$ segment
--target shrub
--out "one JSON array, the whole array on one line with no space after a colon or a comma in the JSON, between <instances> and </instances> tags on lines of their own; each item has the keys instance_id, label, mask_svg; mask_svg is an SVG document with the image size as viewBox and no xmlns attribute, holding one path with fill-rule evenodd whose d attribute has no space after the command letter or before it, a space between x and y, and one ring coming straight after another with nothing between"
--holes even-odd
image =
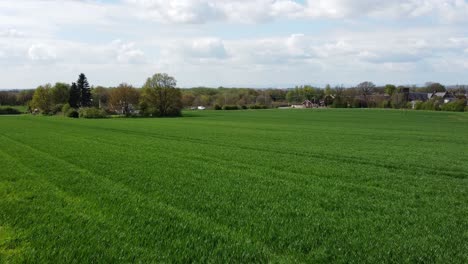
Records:
<instances>
[{"instance_id":1,"label":"shrub","mask_svg":"<svg viewBox=\"0 0 468 264\"><path fill-rule=\"evenodd\" d=\"M105 118L107 117L107 113L103 110L96 108L81 108L79 111L79 117L86 118Z\"/></svg>"},{"instance_id":2,"label":"shrub","mask_svg":"<svg viewBox=\"0 0 468 264\"><path fill-rule=\"evenodd\" d=\"M239 107L236 105L225 105L224 107L223 105L223 110L239 110Z\"/></svg>"},{"instance_id":3,"label":"shrub","mask_svg":"<svg viewBox=\"0 0 468 264\"><path fill-rule=\"evenodd\" d=\"M50 111L51 114L56 114L62 111L63 105L64 104L58 104L54 105Z\"/></svg>"},{"instance_id":4,"label":"shrub","mask_svg":"<svg viewBox=\"0 0 468 264\"><path fill-rule=\"evenodd\" d=\"M380 101L378 104L377 102L377 107L380 108L387 108L388 106L388 101L384 100Z\"/></svg>"},{"instance_id":5,"label":"shrub","mask_svg":"<svg viewBox=\"0 0 468 264\"><path fill-rule=\"evenodd\" d=\"M422 104L418 107L421 107L417 110L425 110L436 111L440 111L440 104L439 99L435 98L430 100L429 100L425 102L421 103Z\"/></svg>"},{"instance_id":6,"label":"shrub","mask_svg":"<svg viewBox=\"0 0 468 264\"><path fill-rule=\"evenodd\" d=\"M14 108L8 107L4 107L6 108L0 108L0 115L15 115L20 114L22 113L18 110Z\"/></svg>"},{"instance_id":7,"label":"shrub","mask_svg":"<svg viewBox=\"0 0 468 264\"><path fill-rule=\"evenodd\" d=\"M265 109L269 108L265 105L256 104L254 105L250 105L249 108L252 109Z\"/></svg>"},{"instance_id":8,"label":"shrub","mask_svg":"<svg viewBox=\"0 0 468 264\"><path fill-rule=\"evenodd\" d=\"M64 104L61 110L61 112L65 115L68 113L71 108L70 104L66 103L67 104Z\"/></svg>"},{"instance_id":9,"label":"shrub","mask_svg":"<svg viewBox=\"0 0 468 264\"><path fill-rule=\"evenodd\" d=\"M222 107L220 105L216 104L214 106L214 110L222 110Z\"/></svg>"},{"instance_id":10,"label":"shrub","mask_svg":"<svg viewBox=\"0 0 468 264\"><path fill-rule=\"evenodd\" d=\"M245 110L249 108L245 105L243 105L242 104L241 109Z\"/></svg>"},{"instance_id":11,"label":"shrub","mask_svg":"<svg viewBox=\"0 0 468 264\"><path fill-rule=\"evenodd\" d=\"M415 106L415 110L422 110L423 108L424 102L420 101L416 101Z\"/></svg>"},{"instance_id":12,"label":"shrub","mask_svg":"<svg viewBox=\"0 0 468 264\"><path fill-rule=\"evenodd\" d=\"M463 112L465 111L466 101L463 99L459 99L452 102L441 105L440 109L443 111L450 111L459 112Z\"/></svg>"},{"instance_id":13,"label":"shrub","mask_svg":"<svg viewBox=\"0 0 468 264\"><path fill-rule=\"evenodd\" d=\"M79 116L79 115L78 111L72 108L71 108L66 111L68 112L64 112L65 116L72 118L78 118Z\"/></svg>"},{"instance_id":14,"label":"shrub","mask_svg":"<svg viewBox=\"0 0 468 264\"><path fill-rule=\"evenodd\" d=\"M155 117L159 116L159 112L157 108L153 107L150 107L147 103L143 102L140 105L140 115L144 117Z\"/></svg>"},{"instance_id":15,"label":"shrub","mask_svg":"<svg viewBox=\"0 0 468 264\"><path fill-rule=\"evenodd\" d=\"M374 101L369 100L366 105L368 109L369 108L376 108L378 107L378 103Z\"/></svg>"},{"instance_id":16,"label":"shrub","mask_svg":"<svg viewBox=\"0 0 468 264\"><path fill-rule=\"evenodd\" d=\"M272 108L287 107L289 107L289 105L285 103L281 102L272 102Z\"/></svg>"},{"instance_id":17,"label":"shrub","mask_svg":"<svg viewBox=\"0 0 468 264\"><path fill-rule=\"evenodd\" d=\"M341 97L336 97L333 101L332 107L335 108L347 108L347 104L346 100L345 100Z\"/></svg>"}]
</instances>

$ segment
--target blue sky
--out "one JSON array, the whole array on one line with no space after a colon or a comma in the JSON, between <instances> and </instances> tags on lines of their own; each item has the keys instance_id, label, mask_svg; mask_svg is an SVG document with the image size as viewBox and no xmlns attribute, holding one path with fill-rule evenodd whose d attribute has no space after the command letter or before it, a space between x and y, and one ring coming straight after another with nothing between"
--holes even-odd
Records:
<instances>
[{"instance_id":1,"label":"blue sky","mask_svg":"<svg viewBox=\"0 0 468 264\"><path fill-rule=\"evenodd\" d=\"M181 87L203 86L286 87L305 84L320 85L354 85L363 81L372 81L378 84L422 84L428 81L456 84L468 83L468 2L464 0L389 0L384 2L372 0L220 0L216 1L202 0L19 0L0 2L0 89L13 88L31 88L46 83L74 81L80 72L84 72L93 85L115 86L124 81L139 87L151 74L165 72L175 77Z\"/></svg>"}]
</instances>

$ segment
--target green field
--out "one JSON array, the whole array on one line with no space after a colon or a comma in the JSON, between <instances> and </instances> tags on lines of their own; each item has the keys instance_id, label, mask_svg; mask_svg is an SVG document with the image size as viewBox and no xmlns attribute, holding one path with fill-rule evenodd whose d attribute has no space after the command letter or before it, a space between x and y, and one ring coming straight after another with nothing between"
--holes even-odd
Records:
<instances>
[{"instance_id":1,"label":"green field","mask_svg":"<svg viewBox=\"0 0 468 264\"><path fill-rule=\"evenodd\" d=\"M258 262L437 263L468 263L468 113L370 110L280 110L187 112L183 118L165 119L135 119L115 118L100 120L73 119L24 115L0 117L0 262L49 263L217 262Z\"/></svg>"}]
</instances>

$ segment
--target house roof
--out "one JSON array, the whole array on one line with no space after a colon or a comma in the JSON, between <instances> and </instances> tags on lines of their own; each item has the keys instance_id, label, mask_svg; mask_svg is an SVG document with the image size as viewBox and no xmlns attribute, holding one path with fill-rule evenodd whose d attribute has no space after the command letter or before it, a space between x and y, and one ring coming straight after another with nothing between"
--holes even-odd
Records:
<instances>
[{"instance_id":1,"label":"house roof","mask_svg":"<svg viewBox=\"0 0 468 264\"><path fill-rule=\"evenodd\" d=\"M428 93L415 92L413 93L409 93L408 98L411 101L425 101L429 99L430 97Z\"/></svg>"},{"instance_id":2,"label":"house roof","mask_svg":"<svg viewBox=\"0 0 468 264\"><path fill-rule=\"evenodd\" d=\"M430 99L431 98L436 97L445 98L450 96L451 95L447 92L437 92L429 94L428 98Z\"/></svg>"}]
</instances>

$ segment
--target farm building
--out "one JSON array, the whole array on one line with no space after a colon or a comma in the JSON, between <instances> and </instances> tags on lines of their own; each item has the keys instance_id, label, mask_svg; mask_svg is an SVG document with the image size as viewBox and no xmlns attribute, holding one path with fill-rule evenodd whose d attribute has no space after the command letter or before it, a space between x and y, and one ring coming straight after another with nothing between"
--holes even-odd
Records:
<instances>
[{"instance_id":1,"label":"farm building","mask_svg":"<svg viewBox=\"0 0 468 264\"><path fill-rule=\"evenodd\" d=\"M306 100L301 104L304 105L305 108L312 108L313 107L313 103L309 100Z\"/></svg>"},{"instance_id":2,"label":"farm building","mask_svg":"<svg viewBox=\"0 0 468 264\"><path fill-rule=\"evenodd\" d=\"M302 104L291 105L290 109L291 108L302 109L306 108L310 108L317 107L317 104L315 104L311 101L310 100L306 100L302 102Z\"/></svg>"},{"instance_id":3,"label":"farm building","mask_svg":"<svg viewBox=\"0 0 468 264\"><path fill-rule=\"evenodd\" d=\"M307 107L303 104L299 104L295 105L291 105L290 109L291 108L298 109L304 109Z\"/></svg>"}]
</instances>

